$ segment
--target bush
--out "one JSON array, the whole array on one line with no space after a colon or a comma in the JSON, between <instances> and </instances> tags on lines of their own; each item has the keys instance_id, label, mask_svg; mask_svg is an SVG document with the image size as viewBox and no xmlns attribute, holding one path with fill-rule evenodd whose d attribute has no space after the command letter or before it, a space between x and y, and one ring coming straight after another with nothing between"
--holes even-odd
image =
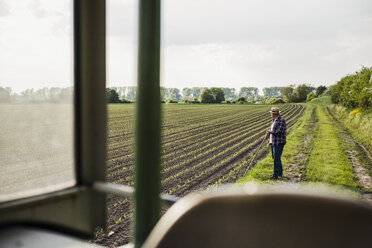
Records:
<instances>
[{"instance_id":1,"label":"bush","mask_svg":"<svg viewBox=\"0 0 372 248\"><path fill-rule=\"evenodd\" d=\"M129 100L125 99L120 99L119 102L122 103L133 103Z\"/></svg>"},{"instance_id":2,"label":"bush","mask_svg":"<svg viewBox=\"0 0 372 248\"><path fill-rule=\"evenodd\" d=\"M161 100L160 103L166 103L165 100Z\"/></svg>"},{"instance_id":3,"label":"bush","mask_svg":"<svg viewBox=\"0 0 372 248\"><path fill-rule=\"evenodd\" d=\"M107 87L106 92L107 103L118 103L120 102L118 93L113 89L108 88Z\"/></svg>"},{"instance_id":4,"label":"bush","mask_svg":"<svg viewBox=\"0 0 372 248\"><path fill-rule=\"evenodd\" d=\"M372 68L363 67L361 70L353 74L343 77L336 85L332 85L331 90L331 98L334 103L340 103L346 107L350 109L360 108L363 109L371 109L372 103Z\"/></svg>"},{"instance_id":5,"label":"bush","mask_svg":"<svg viewBox=\"0 0 372 248\"><path fill-rule=\"evenodd\" d=\"M308 93L306 100L307 101L309 102L310 101L316 98L316 96L313 92L309 92L311 93Z\"/></svg>"},{"instance_id":6,"label":"bush","mask_svg":"<svg viewBox=\"0 0 372 248\"><path fill-rule=\"evenodd\" d=\"M323 94L327 89L327 87L323 85L320 85L320 86L316 88L316 96L319 96Z\"/></svg>"},{"instance_id":7,"label":"bush","mask_svg":"<svg viewBox=\"0 0 372 248\"><path fill-rule=\"evenodd\" d=\"M246 101L245 97L240 97L235 101L238 102L245 102Z\"/></svg>"},{"instance_id":8,"label":"bush","mask_svg":"<svg viewBox=\"0 0 372 248\"><path fill-rule=\"evenodd\" d=\"M220 103L223 101L225 101L225 94L221 88L211 87L213 88L205 88L201 94L200 97L202 103Z\"/></svg>"},{"instance_id":9,"label":"bush","mask_svg":"<svg viewBox=\"0 0 372 248\"><path fill-rule=\"evenodd\" d=\"M168 102L169 103L178 103L178 101L170 99Z\"/></svg>"}]
</instances>

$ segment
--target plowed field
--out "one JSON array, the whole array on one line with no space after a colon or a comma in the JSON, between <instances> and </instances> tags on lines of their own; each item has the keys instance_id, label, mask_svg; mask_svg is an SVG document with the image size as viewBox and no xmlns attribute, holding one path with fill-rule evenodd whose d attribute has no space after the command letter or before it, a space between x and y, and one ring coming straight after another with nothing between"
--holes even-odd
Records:
<instances>
[{"instance_id":1,"label":"plowed field","mask_svg":"<svg viewBox=\"0 0 372 248\"><path fill-rule=\"evenodd\" d=\"M271 118L268 112L271 106L265 105L237 105L233 104L219 105L197 105L163 104L162 165L162 192L182 196L196 190L204 189L212 185L233 182L243 174L247 165L246 161L250 159L265 136L265 131L270 128ZM107 181L114 183L133 186L133 175L134 157L133 153L134 139L134 105L110 105L108 123L108 146ZM112 248L130 242L130 224L131 216L129 200L116 197L108 197L108 233L98 232L95 242ZM280 106L282 116L286 119L288 131L301 115L304 109L302 105L288 105ZM263 156L269 152L266 145L260 152L258 157Z\"/></svg>"}]
</instances>

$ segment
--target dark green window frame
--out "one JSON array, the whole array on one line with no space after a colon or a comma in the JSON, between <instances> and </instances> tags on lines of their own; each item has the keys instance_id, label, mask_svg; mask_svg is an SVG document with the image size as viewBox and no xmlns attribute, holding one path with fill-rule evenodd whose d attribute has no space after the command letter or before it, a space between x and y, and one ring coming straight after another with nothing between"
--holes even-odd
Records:
<instances>
[{"instance_id":1,"label":"dark green window frame","mask_svg":"<svg viewBox=\"0 0 372 248\"><path fill-rule=\"evenodd\" d=\"M167 195L160 195L160 118L161 120L159 75L160 61L160 0L140 0L139 8L138 89L136 133L136 155L135 190L129 187L105 183L106 171L106 118L107 114L106 91L106 0L74 0L74 87L75 91L74 104L74 122L76 186L67 189L17 200L0 203L0 222L2 226L18 224L44 227L87 237L91 237L96 227L106 225L106 194L114 194L126 197L135 196L135 246L139 248L159 218L160 208L160 198L168 205L173 204L178 198Z\"/></svg>"}]
</instances>

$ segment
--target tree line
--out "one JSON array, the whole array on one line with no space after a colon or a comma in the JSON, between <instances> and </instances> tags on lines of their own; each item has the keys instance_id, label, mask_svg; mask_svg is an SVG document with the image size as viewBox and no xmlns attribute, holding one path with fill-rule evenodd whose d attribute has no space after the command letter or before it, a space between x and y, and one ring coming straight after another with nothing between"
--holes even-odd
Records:
<instances>
[{"instance_id":1,"label":"tree line","mask_svg":"<svg viewBox=\"0 0 372 248\"><path fill-rule=\"evenodd\" d=\"M73 97L74 87L59 88L61 87L51 87L49 88L45 87L37 90L33 89L27 89L18 94L12 91L11 87L0 87L0 102L4 103L7 102L35 103L45 102L54 103L70 103L73 101Z\"/></svg>"},{"instance_id":2,"label":"tree line","mask_svg":"<svg viewBox=\"0 0 372 248\"><path fill-rule=\"evenodd\" d=\"M292 85L285 87L267 87L263 88L263 95L260 95L257 87L241 87L238 93L235 88L220 87L222 88L214 87L209 88L201 87L183 88L181 92L178 88L172 88L160 87L161 98L163 102L177 102L181 101L195 103L203 102L204 103L218 103L223 101L240 102L266 102L270 103L278 99L284 99L288 102L298 102L305 101L309 93L317 91L319 87L316 89L308 85L300 85L296 87ZM46 102L55 103L72 102L74 89L70 87L65 88L55 87L36 89L27 89L18 94L13 92L10 87L0 87L0 102L20 102L31 103ZM136 86L129 86L127 87L113 87L107 88L107 102L112 103L127 103L136 101Z\"/></svg>"},{"instance_id":3,"label":"tree line","mask_svg":"<svg viewBox=\"0 0 372 248\"><path fill-rule=\"evenodd\" d=\"M206 102L210 103L215 102L244 100L245 101L263 101L269 98L282 98L280 91L281 87L267 87L263 89L263 95L260 95L258 87L241 87L238 93L235 88L219 87L213 87L209 88L205 87L198 87L184 88L181 90L177 88L172 88L160 87L161 98L163 102L177 102L181 101L186 102L192 102L196 103L201 102ZM113 103L136 101L136 86L131 86L129 87L111 87L107 89L107 96L108 102ZM221 99L222 91L224 96L222 101ZM202 100L202 95L204 96Z\"/></svg>"},{"instance_id":4,"label":"tree line","mask_svg":"<svg viewBox=\"0 0 372 248\"><path fill-rule=\"evenodd\" d=\"M342 104L348 108L354 108L371 109L372 103L372 68L362 67L362 69L352 74L347 75L339 80L336 84L329 87L322 85L315 87L308 84L292 85L281 87L267 87L263 88L263 95L260 95L257 87L241 87L238 93L235 88L220 87L222 88L214 87L209 88L203 87L182 88L182 91L177 88L171 88L161 87L161 98L163 102L176 102L181 101L193 103L219 103L224 101L229 102L255 102L276 103L278 99L282 99L286 102L300 102L309 101L321 95L330 95L333 102ZM19 93L14 93L10 87L0 87L0 103L11 102L37 103L41 102L58 103L71 103L73 100L74 87L69 87L64 88L58 87L46 87L39 89L27 89ZM112 103L128 103L136 100L136 91L137 87L132 86L126 87L115 87L107 88L107 102Z\"/></svg>"},{"instance_id":5,"label":"tree line","mask_svg":"<svg viewBox=\"0 0 372 248\"><path fill-rule=\"evenodd\" d=\"M231 102L253 102L251 103L260 102L270 103L287 102L302 102L309 101L319 96L328 90L329 94L329 90L326 86L322 85L318 87L314 87L308 84L300 84L299 86L291 85L284 87L267 87L263 88L263 95L260 95L257 87L241 87L238 93L235 88L215 87L208 88L202 87L183 88L181 92L178 88L170 88L160 87L162 102L168 102L175 103L181 101L188 103L220 103L224 101ZM113 87L108 89L107 90L107 98L109 103L115 103L135 101L136 97L135 93L135 89L131 89L130 97L125 93L129 87Z\"/></svg>"}]
</instances>

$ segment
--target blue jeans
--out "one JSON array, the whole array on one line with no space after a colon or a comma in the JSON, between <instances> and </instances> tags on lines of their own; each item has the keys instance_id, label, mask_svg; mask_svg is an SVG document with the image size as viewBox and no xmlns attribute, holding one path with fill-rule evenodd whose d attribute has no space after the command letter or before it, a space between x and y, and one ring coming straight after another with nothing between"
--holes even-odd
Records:
<instances>
[{"instance_id":1,"label":"blue jeans","mask_svg":"<svg viewBox=\"0 0 372 248\"><path fill-rule=\"evenodd\" d=\"M271 144L271 147L272 157L274 161L274 164L273 175L282 176L283 172L282 171L282 166L281 157L284 146L284 144L280 144L274 145Z\"/></svg>"}]
</instances>

